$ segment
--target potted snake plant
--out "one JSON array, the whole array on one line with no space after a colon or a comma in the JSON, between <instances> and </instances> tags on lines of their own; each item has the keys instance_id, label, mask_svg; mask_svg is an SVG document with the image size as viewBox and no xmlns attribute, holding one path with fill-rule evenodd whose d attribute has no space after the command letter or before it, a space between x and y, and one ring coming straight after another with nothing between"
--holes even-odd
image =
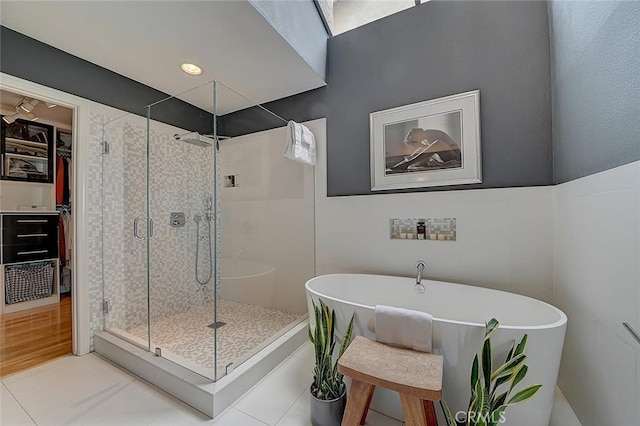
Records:
<instances>
[{"instance_id":1,"label":"potted snake plant","mask_svg":"<svg viewBox=\"0 0 640 426\"><path fill-rule=\"evenodd\" d=\"M336 332L336 315L334 310L330 310L321 299L318 307L312 300L314 310L315 330L309 329L309 338L314 347L315 357L314 377L310 389L311 397L310 406L311 422L313 426L340 426L346 403L346 386L343 379L343 375L339 373L337 362L344 352L352 339L355 314L351 318L341 342L337 354L334 353L337 341Z\"/></svg>"},{"instance_id":2,"label":"potted snake plant","mask_svg":"<svg viewBox=\"0 0 640 426\"><path fill-rule=\"evenodd\" d=\"M445 401L441 399L440 404L446 419L447 426L496 426L505 422L505 411L510 406L524 402L533 397L542 386L539 384L528 386L512 394L515 388L526 376L528 368L525 362L527 357L524 353L527 342L527 333L516 346L514 342L503 364L494 369L492 355L491 335L499 328L499 322L493 318L485 323L485 335L481 353L476 355L472 364L470 382L471 396L468 408L464 413L460 412L454 417ZM464 418L459 418L458 414L464 414Z\"/></svg>"}]
</instances>

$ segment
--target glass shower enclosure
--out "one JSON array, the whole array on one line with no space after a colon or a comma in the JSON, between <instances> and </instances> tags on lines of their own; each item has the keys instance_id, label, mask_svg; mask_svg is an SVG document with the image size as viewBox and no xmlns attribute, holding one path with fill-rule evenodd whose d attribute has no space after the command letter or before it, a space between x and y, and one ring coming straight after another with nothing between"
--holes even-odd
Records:
<instances>
[{"instance_id":1,"label":"glass shower enclosure","mask_svg":"<svg viewBox=\"0 0 640 426\"><path fill-rule=\"evenodd\" d=\"M252 120L274 119L274 114L218 82L213 81L150 105L145 111L105 121L103 128L104 152L102 156L103 214L102 221L104 330L124 340L215 382L306 317L304 282L314 275L313 172L282 157L284 128L278 137L260 134L229 138L220 130L236 128L246 116L233 112L255 108ZM305 254L304 261L291 262L290 249ZM278 118L276 126L281 127L287 122Z\"/></svg>"}]
</instances>

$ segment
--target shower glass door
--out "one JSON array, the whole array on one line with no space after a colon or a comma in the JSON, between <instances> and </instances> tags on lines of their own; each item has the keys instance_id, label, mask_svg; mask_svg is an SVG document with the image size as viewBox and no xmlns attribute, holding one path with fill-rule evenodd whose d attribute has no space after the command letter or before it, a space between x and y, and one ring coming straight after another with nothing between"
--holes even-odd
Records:
<instances>
[{"instance_id":1,"label":"shower glass door","mask_svg":"<svg viewBox=\"0 0 640 426\"><path fill-rule=\"evenodd\" d=\"M215 380L215 354L216 320L215 316L216 250L216 156L214 130L214 83L209 83L150 105L147 112L147 148L148 158L146 195L148 224L148 289L150 350L210 380ZM166 124L179 122L181 127Z\"/></svg>"},{"instance_id":2,"label":"shower glass door","mask_svg":"<svg viewBox=\"0 0 640 426\"><path fill-rule=\"evenodd\" d=\"M148 322L149 318L147 290L148 275L147 252L145 233L147 148L146 123L141 115L128 114L117 118L104 116L91 118L102 121L102 140L91 149L101 150L102 166L102 263L103 295L102 306L93 309L103 309L105 330L142 348L149 349Z\"/></svg>"}]
</instances>

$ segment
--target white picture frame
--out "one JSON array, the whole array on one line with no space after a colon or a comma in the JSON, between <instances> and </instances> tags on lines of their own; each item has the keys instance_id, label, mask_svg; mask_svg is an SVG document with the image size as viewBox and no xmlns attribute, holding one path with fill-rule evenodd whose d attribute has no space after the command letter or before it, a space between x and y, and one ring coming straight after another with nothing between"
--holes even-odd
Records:
<instances>
[{"instance_id":1,"label":"white picture frame","mask_svg":"<svg viewBox=\"0 0 640 426\"><path fill-rule=\"evenodd\" d=\"M468 92L371 113L370 124L371 191L481 183L481 162L479 90Z\"/></svg>"}]
</instances>

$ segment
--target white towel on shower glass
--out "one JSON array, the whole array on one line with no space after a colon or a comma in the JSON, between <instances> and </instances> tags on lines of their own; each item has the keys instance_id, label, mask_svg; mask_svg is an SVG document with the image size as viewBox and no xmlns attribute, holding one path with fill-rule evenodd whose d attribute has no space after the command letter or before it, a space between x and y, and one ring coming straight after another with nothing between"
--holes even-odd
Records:
<instances>
[{"instance_id":1,"label":"white towel on shower glass","mask_svg":"<svg viewBox=\"0 0 640 426\"><path fill-rule=\"evenodd\" d=\"M408 348L423 352L432 352L432 315L423 312L382 305L375 305L375 326L376 340L379 342L389 344L394 346Z\"/></svg>"},{"instance_id":2,"label":"white towel on shower glass","mask_svg":"<svg viewBox=\"0 0 640 426\"><path fill-rule=\"evenodd\" d=\"M310 129L303 125L289 120L287 127L287 136L286 134L287 144L284 153L286 157L304 164L315 166L316 158L316 145L315 138Z\"/></svg>"}]
</instances>

